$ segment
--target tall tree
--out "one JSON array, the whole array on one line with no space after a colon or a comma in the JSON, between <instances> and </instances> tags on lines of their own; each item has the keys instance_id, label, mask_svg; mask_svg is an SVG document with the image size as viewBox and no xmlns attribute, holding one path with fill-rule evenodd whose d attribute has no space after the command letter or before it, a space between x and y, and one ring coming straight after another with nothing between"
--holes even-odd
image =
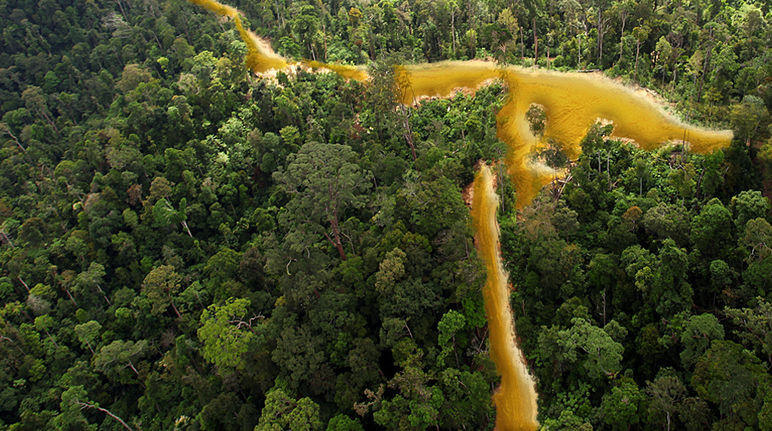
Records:
<instances>
[{"instance_id":1,"label":"tall tree","mask_svg":"<svg viewBox=\"0 0 772 431\"><path fill-rule=\"evenodd\" d=\"M637 80L638 74L638 67L640 52L640 47L643 42L645 42L648 37L651 30L649 26L643 25L633 28L633 36L636 41L636 52L634 68L634 75Z\"/></svg>"},{"instance_id":2,"label":"tall tree","mask_svg":"<svg viewBox=\"0 0 772 431\"><path fill-rule=\"evenodd\" d=\"M341 219L349 208L360 208L365 202L365 193L370 187L367 173L363 172L356 163L357 155L349 146L336 144L324 144L316 142L308 142L302 146L298 153L290 156L287 168L273 174L282 191L291 197L282 214L282 220L291 229L285 238L294 252L303 252L315 242L320 233L337 251L342 260L346 259L340 224ZM329 232L325 226L329 226Z\"/></svg>"},{"instance_id":3,"label":"tall tree","mask_svg":"<svg viewBox=\"0 0 772 431\"><path fill-rule=\"evenodd\" d=\"M150 271L145 278L142 284L142 291L152 303L152 312L155 314L162 314L170 305L178 318L181 316L174 302L173 297L181 290L181 276L175 272L174 267L170 265L162 265Z\"/></svg>"},{"instance_id":4,"label":"tall tree","mask_svg":"<svg viewBox=\"0 0 772 431\"><path fill-rule=\"evenodd\" d=\"M222 306L213 305L201 313L201 326L197 331L199 339L203 342L202 354L206 360L225 370L232 369L244 369L245 364L242 356L250 349L252 343L256 338L256 327L259 320L253 317L248 317L249 300L241 298L231 298Z\"/></svg>"}]
</instances>

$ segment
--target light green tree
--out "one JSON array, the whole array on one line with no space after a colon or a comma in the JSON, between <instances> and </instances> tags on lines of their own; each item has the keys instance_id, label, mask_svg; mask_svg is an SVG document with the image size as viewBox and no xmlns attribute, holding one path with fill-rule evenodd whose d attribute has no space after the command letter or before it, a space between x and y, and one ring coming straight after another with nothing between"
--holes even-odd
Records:
<instances>
[{"instance_id":1,"label":"light green tree","mask_svg":"<svg viewBox=\"0 0 772 431\"><path fill-rule=\"evenodd\" d=\"M440 365L445 365L445 360L455 348L455 339L456 333L464 328L466 324L465 319L463 314L455 310L451 310L444 314L438 324L438 329L439 333L438 338L438 344L442 350L438 356L437 360ZM456 355L456 363L458 363L458 358Z\"/></svg>"},{"instance_id":2,"label":"light green tree","mask_svg":"<svg viewBox=\"0 0 772 431\"><path fill-rule=\"evenodd\" d=\"M330 419L330 420L325 431L364 431L364 429L359 421L343 414L339 414Z\"/></svg>"},{"instance_id":3,"label":"light green tree","mask_svg":"<svg viewBox=\"0 0 772 431\"><path fill-rule=\"evenodd\" d=\"M283 430L302 431L316 431L321 430L323 425L319 416L319 406L309 398L305 397L298 400L289 395L288 391L284 385L278 383L267 393L265 403L258 423L254 431L279 431Z\"/></svg>"},{"instance_id":4,"label":"light green tree","mask_svg":"<svg viewBox=\"0 0 772 431\"><path fill-rule=\"evenodd\" d=\"M251 344L256 338L256 334L253 330L252 325L253 320L244 321L250 302L246 299L229 298L223 306L213 305L203 311L200 320L202 325L197 331L199 339L203 342L202 354L206 360L221 368L230 369L243 369L245 365L242 357L250 348Z\"/></svg>"},{"instance_id":5,"label":"light green tree","mask_svg":"<svg viewBox=\"0 0 772 431\"><path fill-rule=\"evenodd\" d=\"M580 363L589 377L596 379L613 376L621 370L622 353L624 349L622 345L614 341L603 329L593 325L587 320L583 318L573 318L571 322L573 327L559 332L558 343L563 347L566 357Z\"/></svg>"},{"instance_id":6,"label":"light green tree","mask_svg":"<svg viewBox=\"0 0 772 431\"><path fill-rule=\"evenodd\" d=\"M83 413L83 407L80 403L87 400L87 393L82 385L70 387L61 394L60 413L51 420L50 425L61 430L71 430L96 431L97 425L93 424L89 424Z\"/></svg>"}]
</instances>

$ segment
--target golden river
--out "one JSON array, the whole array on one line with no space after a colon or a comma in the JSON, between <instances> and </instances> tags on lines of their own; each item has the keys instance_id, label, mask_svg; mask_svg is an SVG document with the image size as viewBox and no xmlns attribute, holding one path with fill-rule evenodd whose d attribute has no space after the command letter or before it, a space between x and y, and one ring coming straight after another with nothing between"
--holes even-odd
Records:
<instances>
[{"instance_id":1,"label":"golden river","mask_svg":"<svg viewBox=\"0 0 772 431\"><path fill-rule=\"evenodd\" d=\"M580 141L598 119L614 122L612 136L632 139L644 149L650 149L671 141L681 141L690 145L692 151L705 153L727 146L732 138L732 132L711 130L685 124L664 112L656 103L598 74L564 73L499 65L492 62L475 60L397 66L396 77L401 104L413 104L425 97L449 97L459 90L473 91L496 80L503 80L509 91L506 102L497 115L497 137L509 147L504 162L517 192L517 206L521 208L531 202L540 189L562 173L531 159L531 155L549 138L560 142L568 157L576 159L581 151ZM472 218L474 222L476 247L486 266L487 278L483 293L490 335L491 354L502 382L492 397L497 409L496 430L537 430L537 392L523 355L516 343L514 320L509 301L510 293L499 250L499 232L496 216L498 201L490 168L482 164L473 184ZM275 53L267 42L243 27L238 10L213 0L187 0L217 14L232 19L248 50L245 61L248 68L257 74L299 66L333 71L345 78L365 82L369 78L365 67L322 63L314 61L290 61ZM546 115L545 130L541 138L534 137L525 114L533 104L541 105Z\"/></svg>"}]
</instances>

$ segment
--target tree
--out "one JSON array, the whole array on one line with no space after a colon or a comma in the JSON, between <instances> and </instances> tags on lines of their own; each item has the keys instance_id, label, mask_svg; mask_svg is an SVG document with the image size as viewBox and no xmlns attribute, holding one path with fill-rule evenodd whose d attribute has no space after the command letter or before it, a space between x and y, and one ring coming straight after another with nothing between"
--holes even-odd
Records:
<instances>
[{"instance_id":1,"label":"tree","mask_svg":"<svg viewBox=\"0 0 772 431\"><path fill-rule=\"evenodd\" d=\"M150 271L143 280L142 287L142 291L152 303L152 312L157 315L166 311L167 307L171 306L178 318L181 316L174 302L173 297L177 295L181 288L181 283L182 277L176 273L173 266L169 265L162 265Z\"/></svg>"},{"instance_id":2,"label":"tree","mask_svg":"<svg viewBox=\"0 0 772 431\"><path fill-rule=\"evenodd\" d=\"M493 407L487 383L482 373L478 372L460 371L454 368L445 368L439 377L444 402L440 409L440 426L444 429L481 429L486 422L488 415L492 414Z\"/></svg>"},{"instance_id":3,"label":"tree","mask_svg":"<svg viewBox=\"0 0 772 431\"><path fill-rule=\"evenodd\" d=\"M619 40L620 49L618 62L621 62L624 52L624 34L626 25L629 17L635 7L635 3L630 0L623 0L613 4L612 11L616 14L621 26L620 31L620 42Z\"/></svg>"},{"instance_id":4,"label":"tree","mask_svg":"<svg viewBox=\"0 0 772 431\"><path fill-rule=\"evenodd\" d=\"M747 222L752 219L767 217L770 211L770 203L767 197L763 196L760 190L746 190L733 197L730 203L730 208L734 214L735 227L741 232L745 227Z\"/></svg>"},{"instance_id":5,"label":"tree","mask_svg":"<svg viewBox=\"0 0 772 431\"><path fill-rule=\"evenodd\" d=\"M752 308L735 309L727 307L723 311L740 329L735 332L745 345L754 348L758 352L766 356L768 362L772 366L772 304L760 297L756 299L757 305Z\"/></svg>"},{"instance_id":6,"label":"tree","mask_svg":"<svg viewBox=\"0 0 772 431\"><path fill-rule=\"evenodd\" d=\"M772 137L765 144L761 146L760 150L757 155L758 160L762 163L767 172L772 172Z\"/></svg>"},{"instance_id":7,"label":"tree","mask_svg":"<svg viewBox=\"0 0 772 431\"><path fill-rule=\"evenodd\" d=\"M98 425L89 424L82 411L83 407L80 402L87 399L87 393L82 385L68 387L68 389L62 392L60 406L60 414L53 418L51 423L56 429L67 430L96 431Z\"/></svg>"},{"instance_id":8,"label":"tree","mask_svg":"<svg viewBox=\"0 0 772 431\"><path fill-rule=\"evenodd\" d=\"M202 312L200 320L202 326L197 331L199 339L203 342L202 354L206 360L223 369L244 369L245 365L243 356L252 347L252 343L257 340L256 329L256 316L243 321L247 315L247 311L250 304L249 300L241 298L229 298L223 306L212 305Z\"/></svg>"},{"instance_id":9,"label":"tree","mask_svg":"<svg viewBox=\"0 0 772 431\"><path fill-rule=\"evenodd\" d=\"M454 310L451 310L443 315L438 324L438 329L439 333L438 340L438 344L442 350L438 356L438 362L444 366L445 360L451 351L455 351L455 339L456 333L465 327L466 323L464 315L459 312ZM456 353L456 363L458 367L458 357Z\"/></svg>"},{"instance_id":10,"label":"tree","mask_svg":"<svg viewBox=\"0 0 772 431\"><path fill-rule=\"evenodd\" d=\"M655 47L656 59L655 58L656 69L661 70L662 76L662 80L665 80L666 76L673 52L673 47L663 35L657 42Z\"/></svg>"},{"instance_id":11,"label":"tree","mask_svg":"<svg viewBox=\"0 0 772 431\"><path fill-rule=\"evenodd\" d=\"M56 131L58 132L58 130L51 118L52 116L46 100L45 95L39 87L33 86L29 86L23 91L21 95L26 107L31 111L36 112Z\"/></svg>"},{"instance_id":12,"label":"tree","mask_svg":"<svg viewBox=\"0 0 772 431\"><path fill-rule=\"evenodd\" d=\"M298 153L288 157L288 167L273 174L282 191L291 196L280 218L289 228L289 232L285 238L294 252L303 252L316 241L320 233L336 248L341 259L345 261L346 255L342 241L340 221L348 208L360 208L364 204L365 193L370 187L367 174L363 173L355 162L357 155L350 147L344 145L309 142L302 146ZM327 230L323 225L330 225L331 235Z\"/></svg>"},{"instance_id":13,"label":"tree","mask_svg":"<svg viewBox=\"0 0 772 431\"><path fill-rule=\"evenodd\" d=\"M772 385L772 378L760 363L759 359L739 345L731 341L719 340L713 340L709 349L698 359L691 380L692 385L700 397L717 405L722 416L726 417L730 424L738 426L758 427L758 413L764 402L764 396Z\"/></svg>"},{"instance_id":14,"label":"tree","mask_svg":"<svg viewBox=\"0 0 772 431\"><path fill-rule=\"evenodd\" d=\"M580 431L592 431L593 427L590 422L577 415L570 409L563 409L560 413L557 419L551 418L547 418L544 422L542 429L551 430Z\"/></svg>"},{"instance_id":15,"label":"tree","mask_svg":"<svg viewBox=\"0 0 772 431\"><path fill-rule=\"evenodd\" d=\"M647 231L655 235L659 239L663 240L669 238L673 239L676 243L683 246L687 245L688 240L689 220L688 216L682 207L677 205L670 205L664 202L660 202L659 204L647 210L643 217L643 224Z\"/></svg>"},{"instance_id":16,"label":"tree","mask_svg":"<svg viewBox=\"0 0 772 431\"><path fill-rule=\"evenodd\" d=\"M104 266L101 264L96 262L92 262L86 271L80 273L75 279L74 286L76 291L81 294L87 294L90 289L96 288L101 294L106 303L109 305L111 304L104 291L101 286L103 278L106 274Z\"/></svg>"},{"instance_id":17,"label":"tree","mask_svg":"<svg viewBox=\"0 0 772 431\"><path fill-rule=\"evenodd\" d=\"M171 204L166 198L161 198L152 206L153 223L153 227L163 227L168 226L171 224L180 223L187 234L193 239L193 236L185 219L186 217L184 211L186 203L185 197L182 199L180 211L176 211Z\"/></svg>"},{"instance_id":18,"label":"tree","mask_svg":"<svg viewBox=\"0 0 772 431\"><path fill-rule=\"evenodd\" d=\"M738 139L743 140L747 146L751 141L757 138L765 132L764 126L769 124L770 120L770 115L763 102L760 98L752 95L746 95L740 104L733 105L730 112L730 120L734 131Z\"/></svg>"},{"instance_id":19,"label":"tree","mask_svg":"<svg viewBox=\"0 0 772 431\"><path fill-rule=\"evenodd\" d=\"M318 59L314 44L319 37L320 20L317 12L315 8L308 4L301 3L292 6L292 18L289 23L291 29L295 36L296 40L303 41L307 43L306 47L311 55L313 60L323 60L320 55ZM323 54L326 58L326 53Z\"/></svg>"},{"instance_id":20,"label":"tree","mask_svg":"<svg viewBox=\"0 0 772 431\"><path fill-rule=\"evenodd\" d=\"M117 377L121 375L119 370L124 367L129 367L138 377L139 373L134 362L140 359L146 355L149 349L149 344L147 340L141 340L137 342L131 341L116 340L106 346L103 346L93 359L94 367L108 375L108 376Z\"/></svg>"},{"instance_id":21,"label":"tree","mask_svg":"<svg viewBox=\"0 0 772 431\"><path fill-rule=\"evenodd\" d=\"M734 272L725 261L719 259L711 261L709 268L712 293L716 294L723 291L731 285L736 274Z\"/></svg>"},{"instance_id":22,"label":"tree","mask_svg":"<svg viewBox=\"0 0 772 431\"><path fill-rule=\"evenodd\" d=\"M637 424L640 420L640 411L642 403L646 396L631 379L625 379L618 385L613 387L610 393L608 391L603 397L600 408L603 420L607 424L611 425L614 430L624 430L629 429L631 425Z\"/></svg>"},{"instance_id":23,"label":"tree","mask_svg":"<svg viewBox=\"0 0 772 431\"><path fill-rule=\"evenodd\" d=\"M85 323L76 325L73 329L81 342L86 345L93 355L95 354L94 347L96 344L96 338L101 334L102 325L96 321L92 320Z\"/></svg>"},{"instance_id":24,"label":"tree","mask_svg":"<svg viewBox=\"0 0 772 431\"><path fill-rule=\"evenodd\" d=\"M153 78L150 72L143 67L137 64L127 64L124 68L121 74L121 77L116 84L116 86L122 93L127 94L141 83L148 82Z\"/></svg>"},{"instance_id":25,"label":"tree","mask_svg":"<svg viewBox=\"0 0 772 431\"><path fill-rule=\"evenodd\" d=\"M309 398L305 397L297 400L289 395L288 391L284 385L277 383L272 389L267 392L265 404L255 431L272 431L286 429L297 431L320 431L323 425L319 417L319 406Z\"/></svg>"},{"instance_id":26,"label":"tree","mask_svg":"<svg viewBox=\"0 0 772 431\"><path fill-rule=\"evenodd\" d=\"M685 322L680 337L681 342L684 346L684 350L680 354L681 361L686 369L690 368L704 352L709 347L712 340L720 340L724 338L724 331L723 327L715 316L709 313L705 313L700 315L692 316Z\"/></svg>"},{"instance_id":27,"label":"tree","mask_svg":"<svg viewBox=\"0 0 772 431\"><path fill-rule=\"evenodd\" d=\"M375 423L388 429L411 430L424 430L430 427L438 427L439 411L445 400L440 387L428 385L426 373L414 366L407 366L404 371L397 374L392 380L391 385L399 389L399 393L392 398L382 401L380 409L373 413Z\"/></svg>"},{"instance_id":28,"label":"tree","mask_svg":"<svg viewBox=\"0 0 772 431\"><path fill-rule=\"evenodd\" d=\"M35 327L40 331L44 331L52 343L56 348L57 344L53 336L50 331L54 326L54 320L51 316L47 314L43 314L35 318L34 323Z\"/></svg>"},{"instance_id":29,"label":"tree","mask_svg":"<svg viewBox=\"0 0 772 431\"><path fill-rule=\"evenodd\" d=\"M718 199L714 198L709 201L702 209L699 214L692 219L691 226L691 239L695 246L703 255L709 257L722 255L727 247L731 244L731 239L733 228L733 224L731 214Z\"/></svg>"},{"instance_id":30,"label":"tree","mask_svg":"<svg viewBox=\"0 0 772 431\"><path fill-rule=\"evenodd\" d=\"M638 77L638 64L639 60L640 48L641 44L648 39L651 30L647 25L642 25L634 28L632 32L634 38L636 42L636 52L634 70L634 76L636 80Z\"/></svg>"},{"instance_id":31,"label":"tree","mask_svg":"<svg viewBox=\"0 0 772 431\"><path fill-rule=\"evenodd\" d=\"M599 67L603 68L603 43L606 29L605 27L611 17L604 16L604 13L608 7L610 2L607 0L596 0L593 2L596 9L597 17L596 16L597 44L598 44L597 49L598 56L597 57L597 63Z\"/></svg>"},{"instance_id":32,"label":"tree","mask_svg":"<svg viewBox=\"0 0 772 431\"><path fill-rule=\"evenodd\" d=\"M663 426L664 429L669 430L673 429L676 419L676 415L686 394L686 388L677 376L663 373L652 382L647 382L647 387L646 391L651 398L648 407L648 415L649 423Z\"/></svg>"},{"instance_id":33,"label":"tree","mask_svg":"<svg viewBox=\"0 0 772 431\"><path fill-rule=\"evenodd\" d=\"M111 418L119 422L122 427L129 431L134 430L122 419L109 410L99 406L99 404L88 401L87 393L82 385L77 386L72 386L62 393L60 406L62 413L54 418L51 423L58 429L67 430L76 430L80 431L97 429L97 425L90 425L81 412L84 408L94 409L106 414Z\"/></svg>"},{"instance_id":34,"label":"tree","mask_svg":"<svg viewBox=\"0 0 772 431\"><path fill-rule=\"evenodd\" d=\"M747 221L744 227L744 232L739 241L740 246L744 248L748 254L746 261L751 262L763 260L772 255L772 226L764 218L757 218Z\"/></svg>"},{"instance_id":35,"label":"tree","mask_svg":"<svg viewBox=\"0 0 772 431\"><path fill-rule=\"evenodd\" d=\"M541 15L544 8L544 2L541 0L529 0L523 3L527 11L527 14L531 22L533 37L534 63L535 65L537 63L538 55L538 48L537 25L537 20Z\"/></svg>"},{"instance_id":36,"label":"tree","mask_svg":"<svg viewBox=\"0 0 772 431\"><path fill-rule=\"evenodd\" d=\"M688 258L685 250L678 247L672 239L665 239L662 244L658 257L656 268L653 275L650 288L645 293L646 298L653 303L657 312L666 316L671 316L691 308L693 301L693 290L687 279L687 275L684 269L688 263Z\"/></svg>"},{"instance_id":37,"label":"tree","mask_svg":"<svg viewBox=\"0 0 772 431\"><path fill-rule=\"evenodd\" d=\"M545 363L558 363L567 366L577 363L581 365L586 375L592 379L599 380L613 376L621 370L622 354L624 350L623 346L612 339L610 335L584 318L574 317L571 321L572 326L567 329L555 331L555 326L548 331L539 334L539 353ZM554 348L547 346L551 343L555 343Z\"/></svg>"},{"instance_id":38,"label":"tree","mask_svg":"<svg viewBox=\"0 0 772 431\"><path fill-rule=\"evenodd\" d=\"M331 418L329 421L325 431L364 431L364 429L359 421L348 416L343 414L339 414Z\"/></svg>"}]
</instances>

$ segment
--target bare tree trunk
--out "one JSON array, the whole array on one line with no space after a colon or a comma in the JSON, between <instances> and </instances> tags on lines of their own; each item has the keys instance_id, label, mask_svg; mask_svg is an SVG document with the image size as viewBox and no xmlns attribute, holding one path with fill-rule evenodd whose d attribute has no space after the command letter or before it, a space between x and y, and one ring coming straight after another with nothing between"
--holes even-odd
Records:
<instances>
[{"instance_id":1,"label":"bare tree trunk","mask_svg":"<svg viewBox=\"0 0 772 431\"><path fill-rule=\"evenodd\" d=\"M577 68L581 68L581 53L582 49L581 38L578 38L577 36L578 54L578 59Z\"/></svg>"},{"instance_id":2,"label":"bare tree trunk","mask_svg":"<svg viewBox=\"0 0 772 431\"><path fill-rule=\"evenodd\" d=\"M323 55L323 61L327 63L327 55L328 49L326 33L326 14L328 13L326 8L322 2L318 2L322 9L322 13L321 22L322 26L323 50L324 50Z\"/></svg>"},{"instance_id":3,"label":"bare tree trunk","mask_svg":"<svg viewBox=\"0 0 772 431\"><path fill-rule=\"evenodd\" d=\"M178 318L182 316L181 315L173 301L174 300L170 300L170 303L173 309L173 310Z\"/></svg>"},{"instance_id":4,"label":"bare tree trunk","mask_svg":"<svg viewBox=\"0 0 772 431\"><path fill-rule=\"evenodd\" d=\"M28 293L28 294L30 293L30 289L25 281L19 276L17 276L18 281L24 286Z\"/></svg>"},{"instance_id":5,"label":"bare tree trunk","mask_svg":"<svg viewBox=\"0 0 772 431\"><path fill-rule=\"evenodd\" d=\"M74 401L83 408L90 408L98 410L106 414L112 418L116 420L126 429L130 431L134 431L126 422L119 417L108 410L98 406L97 405L79 401Z\"/></svg>"},{"instance_id":6,"label":"bare tree trunk","mask_svg":"<svg viewBox=\"0 0 772 431\"><path fill-rule=\"evenodd\" d=\"M603 306L603 313L602 311L603 319L603 323L605 327L607 318L606 313L606 291L604 288L602 296Z\"/></svg>"},{"instance_id":7,"label":"bare tree trunk","mask_svg":"<svg viewBox=\"0 0 772 431\"><path fill-rule=\"evenodd\" d=\"M598 173L600 174L602 171L602 161L600 152L598 152Z\"/></svg>"},{"instance_id":8,"label":"bare tree trunk","mask_svg":"<svg viewBox=\"0 0 772 431\"><path fill-rule=\"evenodd\" d=\"M0 131L5 133L9 135L20 149L25 153L27 152L27 149L22 145L18 139L5 124L2 124Z\"/></svg>"},{"instance_id":9,"label":"bare tree trunk","mask_svg":"<svg viewBox=\"0 0 772 431\"><path fill-rule=\"evenodd\" d=\"M99 291L102 295L104 299L108 305L109 307L111 304L105 293L99 284L96 284L96 286Z\"/></svg>"},{"instance_id":10,"label":"bare tree trunk","mask_svg":"<svg viewBox=\"0 0 772 431\"><path fill-rule=\"evenodd\" d=\"M673 87L675 87L677 80L677 68L678 70L677 60L675 65L674 63L673 69L674 67L673 85Z\"/></svg>"},{"instance_id":11,"label":"bare tree trunk","mask_svg":"<svg viewBox=\"0 0 772 431\"><path fill-rule=\"evenodd\" d=\"M40 113L51 127L52 127L57 134L59 133L58 129L51 119L50 118L45 112L45 111L41 109L40 112Z\"/></svg>"},{"instance_id":12,"label":"bare tree trunk","mask_svg":"<svg viewBox=\"0 0 772 431\"><path fill-rule=\"evenodd\" d=\"M338 218L338 206L335 194L332 188L331 182L328 186L328 193L329 201L327 205L332 205L332 207L326 206L325 208L329 215L329 221L332 229L333 237L332 239L325 231L324 234L325 238L337 249L341 260L346 260L346 255L340 237L341 236Z\"/></svg>"},{"instance_id":13,"label":"bare tree trunk","mask_svg":"<svg viewBox=\"0 0 772 431\"><path fill-rule=\"evenodd\" d=\"M340 232L337 217L337 213L330 221L333 233L333 237L334 239L333 243L338 251L341 260L346 260L346 255L344 250L342 244L340 237Z\"/></svg>"},{"instance_id":14,"label":"bare tree trunk","mask_svg":"<svg viewBox=\"0 0 772 431\"><path fill-rule=\"evenodd\" d=\"M137 376L139 376L139 374L138 372L131 361L129 361L128 364L129 367L134 371Z\"/></svg>"},{"instance_id":15,"label":"bare tree trunk","mask_svg":"<svg viewBox=\"0 0 772 431\"><path fill-rule=\"evenodd\" d=\"M705 59L703 68L703 72L699 78L699 84L697 90L698 91L697 96L697 102L701 101L702 92L704 85L704 78L708 73L710 68L710 64L712 51L712 47L709 46L706 50Z\"/></svg>"},{"instance_id":16,"label":"bare tree trunk","mask_svg":"<svg viewBox=\"0 0 772 431\"><path fill-rule=\"evenodd\" d=\"M407 108L403 105L399 105L403 116L403 120L406 132L404 136L409 147L410 147L413 159L416 160L417 156L415 146L413 141L413 137L409 121L409 117L407 114Z\"/></svg>"},{"instance_id":17,"label":"bare tree trunk","mask_svg":"<svg viewBox=\"0 0 772 431\"><path fill-rule=\"evenodd\" d=\"M637 81L637 72L639 55L640 43L641 42L637 40L636 45L636 53L634 71L634 77Z\"/></svg>"},{"instance_id":18,"label":"bare tree trunk","mask_svg":"<svg viewBox=\"0 0 772 431\"><path fill-rule=\"evenodd\" d=\"M623 14L621 22L620 43L620 49L619 60L617 61L621 62L623 56L624 42L624 32L627 16L626 14Z\"/></svg>"},{"instance_id":19,"label":"bare tree trunk","mask_svg":"<svg viewBox=\"0 0 772 431\"><path fill-rule=\"evenodd\" d=\"M49 329L44 329L48 337L52 342L54 345L54 346L58 348L58 345L51 334L48 330Z\"/></svg>"},{"instance_id":20,"label":"bare tree trunk","mask_svg":"<svg viewBox=\"0 0 772 431\"><path fill-rule=\"evenodd\" d=\"M183 220L181 223L184 228L189 236L189 237L193 238L193 236L189 228L187 222Z\"/></svg>"},{"instance_id":21,"label":"bare tree trunk","mask_svg":"<svg viewBox=\"0 0 772 431\"><path fill-rule=\"evenodd\" d=\"M125 11L122 3L120 0L116 0L116 2L118 5L122 15L123 15L124 19L128 22L128 17Z\"/></svg>"},{"instance_id":22,"label":"bare tree trunk","mask_svg":"<svg viewBox=\"0 0 772 431\"><path fill-rule=\"evenodd\" d=\"M536 26L536 18L535 15L532 19L533 36L534 42L534 64L535 66L537 61L538 55L538 40Z\"/></svg>"},{"instance_id":23,"label":"bare tree trunk","mask_svg":"<svg viewBox=\"0 0 772 431\"><path fill-rule=\"evenodd\" d=\"M157 36L157 35L154 31L150 30L157 44L160 49L165 49L165 48L161 43Z\"/></svg>"},{"instance_id":24,"label":"bare tree trunk","mask_svg":"<svg viewBox=\"0 0 772 431\"><path fill-rule=\"evenodd\" d=\"M65 291L68 297L73 304L74 305L77 307L78 307L78 305L71 293L68 288L64 288Z\"/></svg>"},{"instance_id":25,"label":"bare tree trunk","mask_svg":"<svg viewBox=\"0 0 772 431\"><path fill-rule=\"evenodd\" d=\"M451 10L451 30L453 55L455 58L456 52L456 45L455 24L455 12L452 7Z\"/></svg>"},{"instance_id":26,"label":"bare tree trunk","mask_svg":"<svg viewBox=\"0 0 772 431\"><path fill-rule=\"evenodd\" d=\"M598 6L598 21L597 25L598 41L598 68L603 69L602 63L603 47L603 29L602 12L602 8Z\"/></svg>"},{"instance_id":27,"label":"bare tree trunk","mask_svg":"<svg viewBox=\"0 0 772 431\"><path fill-rule=\"evenodd\" d=\"M15 247L11 240L4 231L0 231L0 233L8 244L12 247L10 248L15 248Z\"/></svg>"},{"instance_id":28,"label":"bare tree trunk","mask_svg":"<svg viewBox=\"0 0 772 431\"><path fill-rule=\"evenodd\" d=\"M0 335L0 342L4 341L8 341L9 342L16 347L19 352L23 355L26 355L26 352L15 342L10 338L5 336Z\"/></svg>"}]
</instances>

